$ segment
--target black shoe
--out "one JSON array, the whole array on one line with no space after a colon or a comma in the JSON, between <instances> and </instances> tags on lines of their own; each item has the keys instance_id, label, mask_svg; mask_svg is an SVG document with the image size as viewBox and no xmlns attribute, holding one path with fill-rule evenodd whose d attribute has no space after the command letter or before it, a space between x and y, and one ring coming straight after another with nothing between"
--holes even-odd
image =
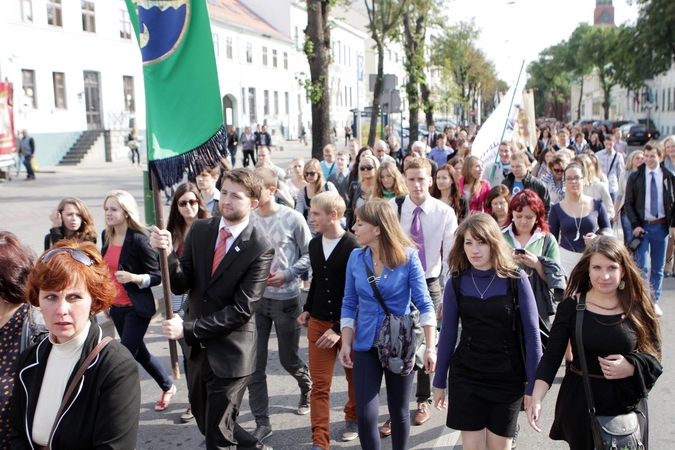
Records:
<instances>
[{"instance_id":1,"label":"black shoe","mask_svg":"<svg viewBox=\"0 0 675 450\"><path fill-rule=\"evenodd\" d=\"M301 415L305 415L309 414L311 410L310 405L310 391L301 394L301 396L296 413L296 414Z\"/></svg>"}]
</instances>

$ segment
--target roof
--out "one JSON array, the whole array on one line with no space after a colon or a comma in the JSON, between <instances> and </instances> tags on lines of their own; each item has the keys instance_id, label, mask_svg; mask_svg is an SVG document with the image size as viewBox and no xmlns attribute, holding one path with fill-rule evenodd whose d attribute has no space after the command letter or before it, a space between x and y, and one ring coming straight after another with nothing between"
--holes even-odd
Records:
<instances>
[{"instance_id":1,"label":"roof","mask_svg":"<svg viewBox=\"0 0 675 450\"><path fill-rule=\"evenodd\" d=\"M281 33L244 5L237 0L207 0L207 4L210 18L215 19L230 24L243 27L253 31L256 31L268 36L288 40L291 38Z\"/></svg>"}]
</instances>

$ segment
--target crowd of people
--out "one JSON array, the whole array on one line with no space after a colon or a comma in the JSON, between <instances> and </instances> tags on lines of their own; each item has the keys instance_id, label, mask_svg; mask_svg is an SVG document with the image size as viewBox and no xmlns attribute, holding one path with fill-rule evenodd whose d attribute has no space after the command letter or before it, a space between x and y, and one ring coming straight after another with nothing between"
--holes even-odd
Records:
<instances>
[{"instance_id":1,"label":"crowd of people","mask_svg":"<svg viewBox=\"0 0 675 450\"><path fill-rule=\"evenodd\" d=\"M494 161L485 162L470 153L474 130L432 129L405 153L394 133L365 147L345 129L346 151L329 144L323 150L323 160L295 158L286 171L273 164L268 132L229 134L230 159L178 186L171 198L168 226L163 230L142 222L136 201L127 191L113 190L104 199L105 225L99 241L88 205L74 197L64 198L50 216L52 226L39 259L10 232L0 232L0 319L3 359L0 376L5 386L0 413L0 440L4 448L135 449L140 407L139 363L162 390L154 409L162 412L176 395L176 386L142 341L156 309L151 287L170 281L174 317L161 323L164 336L181 343L190 403L180 420L195 421L209 449L272 449L263 442L273 434L267 378L268 344L273 325L279 342L278 362L299 386L298 415L310 414L312 450L329 450L331 389L336 357L343 367L348 389L341 440L360 440L362 448L379 450L382 438L391 437L393 449L407 449L411 423L421 427L431 418L432 408L447 409L447 427L461 431L464 449L504 450L515 447L522 407L532 428L540 432L541 405L564 358L566 367L549 437L567 442L573 450L593 449L592 427L585 400L574 317L580 302L587 308L583 341L598 414L620 414L637 409L647 417L647 396L662 371L658 304L664 277L673 276L672 259L675 224L675 136L629 153L617 134L543 126L534 149L520 142L501 142ZM418 370L397 373L383 363L380 335L383 321L413 314L418 314L424 348ZM257 427L249 432L236 423L245 390ZM104 339L94 317L103 312L113 321L120 342ZM382 378L386 382L388 419L378 424ZM163 281L155 253L167 251L169 278ZM238 144L242 145L244 166L250 159L255 168L233 168ZM307 328L308 362L299 353L302 326ZM415 386L416 408L411 417L408 407ZM643 441L647 449L649 435L644 422ZM624 241L614 237L620 227Z\"/></svg>"}]
</instances>

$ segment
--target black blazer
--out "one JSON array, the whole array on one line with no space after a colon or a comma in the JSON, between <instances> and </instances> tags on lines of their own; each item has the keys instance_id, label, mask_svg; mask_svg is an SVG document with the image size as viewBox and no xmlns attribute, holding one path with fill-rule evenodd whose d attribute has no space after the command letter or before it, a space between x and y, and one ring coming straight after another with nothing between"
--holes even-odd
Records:
<instances>
[{"instance_id":1,"label":"black blazer","mask_svg":"<svg viewBox=\"0 0 675 450\"><path fill-rule=\"evenodd\" d=\"M347 231L340 240L326 261L323 250L322 235L310 240L309 253L313 274L309 292L303 310L309 312L311 317L321 320L333 322L332 330L341 335L340 323L342 300L344 296L347 263L353 250L359 247L353 234Z\"/></svg>"},{"instance_id":2,"label":"black blazer","mask_svg":"<svg viewBox=\"0 0 675 450\"><path fill-rule=\"evenodd\" d=\"M223 378L237 378L250 375L255 371L257 335L254 317L255 309L266 287L275 250L259 231L250 223L233 243L212 277L210 272L221 218L208 218L195 221L186 237L180 259L173 251L168 257L172 293L179 295L189 291L183 324L185 340L190 347L204 347L210 365L216 376Z\"/></svg>"},{"instance_id":3,"label":"black blazer","mask_svg":"<svg viewBox=\"0 0 675 450\"><path fill-rule=\"evenodd\" d=\"M646 164L642 164L628 177L624 198L624 207L627 217L633 228L643 227L644 223L645 200L646 190ZM673 214L673 209L675 205L675 175L671 172L661 162L660 166L663 173L663 196L667 227L675 227L675 214Z\"/></svg>"},{"instance_id":4,"label":"black blazer","mask_svg":"<svg viewBox=\"0 0 675 450\"><path fill-rule=\"evenodd\" d=\"M135 274L149 274L151 279L150 286L147 288L142 289L135 283L131 282L123 285L134 307L140 316L146 318L150 318L156 313L156 308L154 296L150 287L154 286L159 285L161 281L161 275L157 258L150 245L148 236L132 228L128 228L122 248L119 263L119 270L123 270ZM102 255L106 254L108 246L105 239L105 229L102 233L102 238L103 246L101 251Z\"/></svg>"},{"instance_id":5,"label":"black blazer","mask_svg":"<svg viewBox=\"0 0 675 450\"><path fill-rule=\"evenodd\" d=\"M92 449L127 450L136 448L141 398L140 381L137 363L127 349L117 341L111 341L102 351L87 370L71 397L54 434L51 450L87 450ZM29 450L33 448L31 438L34 417L52 344L47 338L27 350L21 355L10 409L11 443L13 450ZM100 327L92 322L80 357L71 376L70 382L76 370L103 337Z\"/></svg>"}]
</instances>

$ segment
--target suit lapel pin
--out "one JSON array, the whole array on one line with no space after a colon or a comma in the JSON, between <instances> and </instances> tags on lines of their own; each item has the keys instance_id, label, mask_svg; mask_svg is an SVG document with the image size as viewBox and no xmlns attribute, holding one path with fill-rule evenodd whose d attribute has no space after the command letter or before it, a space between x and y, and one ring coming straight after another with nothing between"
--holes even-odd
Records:
<instances>
[{"instance_id":1,"label":"suit lapel pin","mask_svg":"<svg viewBox=\"0 0 675 450\"><path fill-rule=\"evenodd\" d=\"M240 248L237 246L236 245L235 250L236 252L240 252Z\"/></svg>"}]
</instances>

